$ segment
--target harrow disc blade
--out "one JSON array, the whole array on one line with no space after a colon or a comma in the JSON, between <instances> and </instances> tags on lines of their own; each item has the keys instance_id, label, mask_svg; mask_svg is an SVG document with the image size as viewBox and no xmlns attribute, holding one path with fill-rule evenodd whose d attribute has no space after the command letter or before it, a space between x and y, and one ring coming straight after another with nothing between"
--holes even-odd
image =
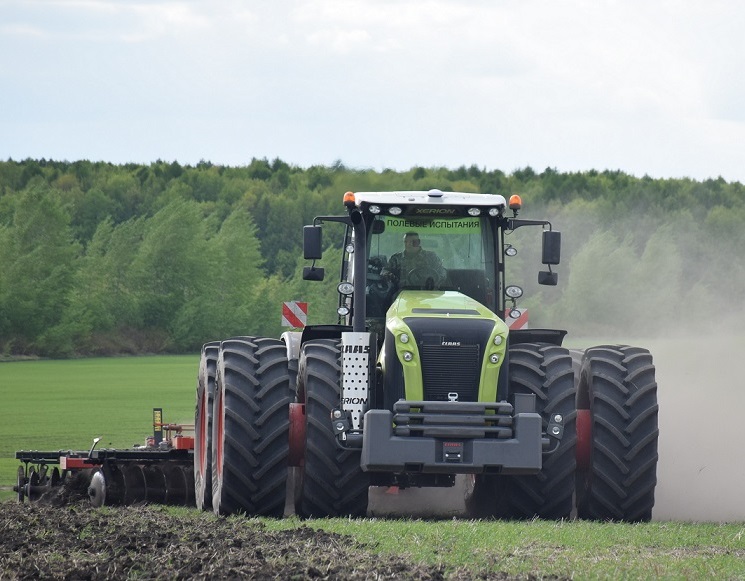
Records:
<instances>
[{"instance_id":1,"label":"harrow disc blade","mask_svg":"<svg viewBox=\"0 0 745 581\"><path fill-rule=\"evenodd\" d=\"M166 477L161 467L156 465L151 466L143 466L142 470L146 485L146 501L154 503L164 503L166 499Z\"/></svg>"},{"instance_id":2,"label":"harrow disc blade","mask_svg":"<svg viewBox=\"0 0 745 581\"><path fill-rule=\"evenodd\" d=\"M32 466L29 470L29 474L25 490L25 493L29 501L36 501L40 497L39 490L39 484L40 482L39 473L36 468Z\"/></svg>"},{"instance_id":3,"label":"harrow disc blade","mask_svg":"<svg viewBox=\"0 0 745 581\"><path fill-rule=\"evenodd\" d=\"M187 488L190 481L193 483L192 475L187 476L182 468L177 465L170 464L163 467L163 471L166 479L166 494L165 503L175 505L183 505L187 504L188 496Z\"/></svg>"},{"instance_id":4,"label":"harrow disc blade","mask_svg":"<svg viewBox=\"0 0 745 581\"><path fill-rule=\"evenodd\" d=\"M106 502L106 481L103 471L97 470L92 477L88 489L88 496L93 507L97 508L103 506Z\"/></svg>"},{"instance_id":5,"label":"harrow disc blade","mask_svg":"<svg viewBox=\"0 0 745 581\"><path fill-rule=\"evenodd\" d=\"M26 496L25 491L26 480L25 473L23 466L19 466L17 473L17 483L15 488L19 502L23 503L25 496Z\"/></svg>"},{"instance_id":6,"label":"harrow disc blade","mask_svg":"<svg viewBox=\"0 0 745 581\"><path fill-rule=\"evenodd\" d=\"M40 468L38 475L38 485L40 486L44 486L47 484L48 480L47 474L48 472L48 466L43 464Z\"/></svg>"},{"instance_id":7,"label":"harrow disc blade","mask_svg":"<svg viewBox=\"0 0 745 581\"><path fill-rule=\"evenodd\" d=\"M127 505L145 501L146 497L146 481L141 466L135 465L130 465L122 468L121 472L124 480L124 493L123 504Z\"/></svg>"},{"instance_id":8,"label":"harrow disc blade","mask_svg":"<svg viewBox=\"0 0 745 581\"><path fill-rule=\"evenodd\" d=\"M182 470L184 474L184 478L186 483L184 504L187 506L194 506L196 502L196 498L195 485L193 475L193 468L190 466L181 466Z\"/></svg>"},{"instance_id":9,"label":"harrow disc blade","mask_svg":"<svg viewBox=\"0 0 745 581\"><path fill-rule=\"evenodd\" d=\"M62 479L60 471L58 467L54 467L52 472L51 479L51 486L54 487L61 485Z\"/></svg>"},{"instance_id":10,"label":"harrow disc blade","mask_svg":"<svg viewBox=\"0 0 745 581\"><path fill-rule=\"evenodd\" d=\"M100 480L104 485L103 489L105 493L102 504L109 505L120 505L124 503L125 491L125 485L124 476L117 465L106 464L99 469L93 471L89 477L89 484L97 473L101 473Z\"/></svg>"}]
</instances>

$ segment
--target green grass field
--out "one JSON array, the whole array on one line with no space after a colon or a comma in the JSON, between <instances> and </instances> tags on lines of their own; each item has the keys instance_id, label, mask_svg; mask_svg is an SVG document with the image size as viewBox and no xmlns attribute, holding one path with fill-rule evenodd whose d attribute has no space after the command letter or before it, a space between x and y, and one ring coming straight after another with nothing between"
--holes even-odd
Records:
<instances>
[{"instance_id":1,"label":"green grass field","mask_svg":"<svg viewBox=\"0 0 745 581\"><path fill-rule=\"evenodd\" d=\"M310 521L305 524L331 532L353 535L358 541L374 546L383 553L411 555L411 561L444 566L450 569L466 569L476 576L498 571L521 576L534 575L539 578L555 575L560 578L625 579L666 578L689 579L717 578L722 579L745 579L745 527L738 525L667 523L626 524L579 521L530 521L518 522L451 520L430 522L418 520L409 521L333 519L329 521Z\"/></svg>"},{"instance_id":2,"label":"green grass field","mask_svg":"<svg viewBox=\"0 0 745 581\"><path fill-rule=\"evenodd\" d=\"M0 487L8 487L15 483L18 461L13 458L17 450L89 449L94 437L103 438L97 446L126 448L142 443L152 431L152 407L163 407L165 422L193 423L196 380L200 355L185 356L168 356L103 358L57 361L25 361L0 363Z\"/></svg>"}]
</instances>

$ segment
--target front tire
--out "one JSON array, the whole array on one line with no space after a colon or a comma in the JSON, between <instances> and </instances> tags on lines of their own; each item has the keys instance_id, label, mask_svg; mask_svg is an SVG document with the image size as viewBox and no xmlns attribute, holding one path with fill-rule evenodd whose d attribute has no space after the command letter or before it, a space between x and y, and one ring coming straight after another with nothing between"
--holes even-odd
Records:
<instances>
[{"instance_id":1,"label":"front tire","mask_svg":"<svg viewBox=\"0 0 745 581\"><path fill-rule=\"evenodd\" d=\"M253 515L283 516L287 475L289 419L288 410L292 398L285 345L279 339L243 337L221 342L217 367L213 422L212 452L213 464L213 509L216 514L225 515L240 512Z\"/></svg>"},{"instance_id":2,"label":"front tire","mask_svg":"<svg viewBox=\"0 0 745 581\"><path fill-rule=\"evenodd\" d=\"M360 468L360 451L344 449L338 446L331 422L331 411L340 407L341 395L341 354L340 343L336 340L311 340L304 344L301 354L298 393L305 400L306 422L306 440L303 477L299 505L299 513L306 517L365 516L367 512L369 483L369 476Z\"/></svg>"},{"instance_id":3,"label":"front tire","mask_svg":"<svg viewBox=\"0 0 745 581\"><path fill-rule=\"evenodd\" d=\"M591 450L590 469L578 479L581 484L578 490L579 502L578 511L579 517L597 520L612 520L638 522L651 520L656 482L658 423L657 387L652 356L646 349L624 346L602 346L586 350L581 372L580 387L581 400L588 401L591 415Z\"/></svg>"},{"instance_id":4,"label":"front tire","mask_svg":"<svg viewBox=\"0 0 745 581\"><path fill-rule=\"evenodd\" d=\"M570 519L574 504L576 458L576 389L571 357L567 349L555 345L538 343L517 344L510 348L510 385L512 393L532 394L536 396L536 412L542 416L542 424L544 433L550 421L557 414L563 417L563 436L558 442L551 440L551 450L543 455L542 469L538 474L529 476L516 476L509 479L511 515L518 518Z\"/></svg>"}]
</instances>

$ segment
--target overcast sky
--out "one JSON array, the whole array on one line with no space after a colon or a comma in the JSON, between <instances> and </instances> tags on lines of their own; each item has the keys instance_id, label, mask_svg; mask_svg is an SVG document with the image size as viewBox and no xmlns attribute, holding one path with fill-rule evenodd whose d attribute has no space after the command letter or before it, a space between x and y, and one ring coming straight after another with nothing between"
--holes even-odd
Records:
<instances>
[{"instance_id":1,"label":"overcast sky","mask_svg":"<svg viewBox=\"0 0 745 581\"><path fill-rule=\"evenodd\" d=\"M203 159L219 164L246 165L253 157L280 158L295 165L331 164L339 160L349 167L374 169L472 165L509 172L529 165L539 171L549 166L562 171L617 169L639 176L713 178L745 182L745 3L738 0L665 1L645 0L313 0L212 0L0 0L0 159L36 158L146 163L159 159L193 165Z\"/></svg>"}]
</instances>

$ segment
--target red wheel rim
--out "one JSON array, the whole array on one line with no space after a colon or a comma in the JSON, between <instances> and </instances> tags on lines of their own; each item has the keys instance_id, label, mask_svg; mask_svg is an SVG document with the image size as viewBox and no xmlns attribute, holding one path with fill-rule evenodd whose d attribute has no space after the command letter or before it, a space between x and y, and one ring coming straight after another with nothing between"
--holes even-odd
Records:
<instances>
[{"instance_id":1,"label":"red wheel rim","mask_svg":"<svg viewBox=\"0 0 745 581\"><path fill-rule=\"evenodd\" d=\"M217 420L216 439L216 448L215 453L217 457L212 460L216 463L218 479L222 477L223 469L223 451L224 429L224 404L222 391L216 396L218 397L217 416L212 419Z\"/></svg>"},{"instance_id":2,"label":"red wheel rim","mask_svg":"<svg viewBox=\"0 0 745 581\"><path fill-rule=\"evenodd\" d=\"M297 403L290 403L289 408L289 453L288 464L291 466L302 466L304 458L306 426L305 409L305 404Z\"/></svg>"},{"instance_id":3,"label":"red wheel rim","mask_svg":"<svg viewBox=\"0 0 745 581\"><path fill-rule=\"evenodd\" d=\"M582 471L589 471L591 463L592 441L592 415L590 409L577 409L576 426L577 441L576 450L576 456L577 468Z\"/></svg>"},{"instance_id":4,"label":"red wheel rim","mask_svg":"<svg viewBox=\"0 0 745 581\"><path fill-rule=\"evenodd\" d=\"M207 400L207 395L206 390L204 390L200 399L199 422L198 428L199 432L199 451L198 449L199 473L203 478L205 476L207 461L207 449L206 445L207 439L207 416L206 412Z\"/></svg>"}]
</instances>

